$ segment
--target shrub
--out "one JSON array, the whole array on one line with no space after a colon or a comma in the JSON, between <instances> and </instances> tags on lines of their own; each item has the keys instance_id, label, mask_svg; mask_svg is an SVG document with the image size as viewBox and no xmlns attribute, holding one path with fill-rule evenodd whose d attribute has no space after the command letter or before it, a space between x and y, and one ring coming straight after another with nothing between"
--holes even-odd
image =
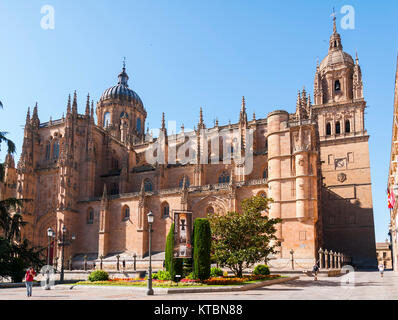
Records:
<instances>
[{"instance_id":1,"label":"shrub","mask_svg":"<svg viewBox=\"0 0 398 320\"><path fill-rule=\"evenodd\" d=\"M169 272L165 270L159 270L158 272L152 275L152 278L156 280L163 280L161 281L167 280L171 280L171 276Z\"/></svg>"},{"instance_id":2,"label":"shrub","mask_svg":"<svg viewBox=\"0 0 398 320\"><path fill-rule=\"evenodd\" d=\"M223 272L220 268L214 267L212 269L211 267L210 276L211 277L219 277L223 276Z\"/></svg>"},{"instance_id":3,"label":"shrub","mask_svg":"<svg viewBox=\"0 0 398 320\"><path fill-rule=\"evenodd\" d=\"M88 278L88 280L92 282L97 281L105 281L109 280L109 274L105 271L101 270L97 270L92 272L91 272Z\"/></svg>"},{"instance_id":4,"label":"shrub","mask_svg":"<svg viewBox=\"0 0 398 320\"><path fill-rule=\"evenodd\" d=\"M208 279L210 276L210 270L211 264L210 260L211 242L211 233L210 224L208 219L197 218L194 223L194 243L193 262L194 260L193 269L194 277L202 281Z\"/></svg>"},{"instance_id":5,"label":"shrub","mask_svg":"<svg viewBox=\"0 0 398 320\"><path fill-rule=\"evenodd\" d=\"M253 272L254 275L269 275L270 273L269 267L266 265L261 265L261 264L256 266Z\"/></svg>"},{"instance_id":6,"label":"shrub","mask_svg":"<svg viewBox=\"0 0 398 320\"><path fill-rule=\"evenodd\" d=\"M174 223L173 223L170 228L166 241L165 263L166 270L170 273L170 278L173 279L175 278L175 275L183 275L183 263L182 259L176 259L173 257L174 245Z\"/></svg>"}]
</instances>

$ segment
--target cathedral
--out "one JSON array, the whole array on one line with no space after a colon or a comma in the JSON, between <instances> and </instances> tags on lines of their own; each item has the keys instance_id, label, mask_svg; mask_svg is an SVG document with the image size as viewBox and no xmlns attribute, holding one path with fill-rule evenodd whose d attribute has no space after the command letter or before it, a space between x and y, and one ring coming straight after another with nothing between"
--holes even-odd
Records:
<instances>
[{"instance_id":1,"label":"cathedral","mask_svg":"<svg viewBox=\"0 0 398 320\"><path fill-rule=\"evenodd\" d=\"M20 208L27 223L21 234L36 246L47 247L47 230L50 226L56 233L50 252L50 258L61 257L63 247L66 257L90 256L93 261L122 254L128 260L135 256L141 259L148 255L148 232L147 213L152 212L155 216L153 227L152 252L164 253L166 236L172 223L174 210L192 211L193 219L215 213L241 210L240 202L256 194L274 199L267 214L272 218L282 218L276 234L280 244L275 255L271 258L270 265L281 268L290 263L292 251L296 262L305 268L311 268L317 260L320 248L342 253L352 258L352 264L357 267L375 267L377 263L375 241L368 140L369 136L365 128L365 107L362 77L358 57L354 59L344 51L335 18L327 55L316 67L313 100L304 89L298 93L295 113L277 110L257 119L255 114L249 119L243 97L238 122L207 127L200 109L198 124L193 131L168 132L163 114L158 138L146 129L147 111L141 98L130 87L125 65L119 75L117 84L105 90L95 108L88 95L84 114L78 112L77 95L69 96L66 113L62 118L43 123L39 120L37 103L31 114L27 112L22 152L16 167L12 155L6 156L4 181L0 183L0 199L11 197L34 200Z\"/></svg>"}]
</instances>

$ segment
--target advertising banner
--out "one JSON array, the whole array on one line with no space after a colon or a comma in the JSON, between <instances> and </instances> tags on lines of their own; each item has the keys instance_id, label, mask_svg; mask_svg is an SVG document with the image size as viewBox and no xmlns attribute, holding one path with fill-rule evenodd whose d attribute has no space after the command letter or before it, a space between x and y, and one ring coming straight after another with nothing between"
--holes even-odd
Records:
<instances>
[{"instance_id":1,"label":"advertising banner","mask_svg":"<svg viewBox=\"0 0 398 320\"><path fill-rule=\"evenodd\" d=\"M182 211L174 211L174 258L191 258L192 256L191 233L192 235L192 212Z\"/></svg>"}]
</instances>

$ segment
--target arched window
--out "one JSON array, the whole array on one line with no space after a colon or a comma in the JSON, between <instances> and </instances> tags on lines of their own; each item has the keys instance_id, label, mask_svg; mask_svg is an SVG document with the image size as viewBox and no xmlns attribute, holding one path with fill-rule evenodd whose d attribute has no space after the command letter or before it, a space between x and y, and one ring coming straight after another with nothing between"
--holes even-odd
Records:
<instances>
[{"instance_id":1,"label":"arched window","mask_svg":"<svg viewBox=\"0 0 398 320\"><path fill-rule=\"evenodd\" d=\"M58 159L59 155L59 141L55 141L53 144L53 159Z\"/></svg>"},{"instance_id":2,"label":"arched window","mask_svg":"<svg viewBox=\"0 0 398 320\"><path fill-rule=\"evenodd\" d=\"M141 132L141 118L137 118L136 126L136 130L139 132Z\"/></svg>"},{"instance_id":3,"label":"arched window","mask_svg":"<svg viewBox=\"0 0 398 320\"><path fill-rule=\"evenodd\" d=\"M207 207L206 211L206 215L213 215L215 212L214 208L212 206L208 206L210 207Z\"/></svg>"},{"instance_id":4,"label":"arched window","mask_svg":"<svg viewBox=\"0 0 398 320\"><path fill-rule=\"evenodd\" d=\"M351 121L347 120L345 122L345 131L346 133L350 133L351 129L350 131L350 122Z\"/></svg>"},{"instance_id":5,"label":"arched window","mask_svg":"<svg viewBox=\"0 0 398 320\"><path fill-rule=\"evenodd\" d=\"M337 80L335 82L335 91L337 92L341 91L341 87L340 82L341 81Z\"/></svg>"},{"instance_id":6,"label":"arched window","mask_svg":"<svg viewBox=\"0 0 398 320\"><path fill-rule=\"evenodd\" d=\"M185 186L188 188L190 186L190 182L188 177L185 175ZM179 187L182 188L183 186L184 176L180 179L179 183Z\"/></svg>"},{"instance_id":7,"label":"arched window","mask_svg":"<svg viewBox=\"0 0 398 320\"><path fill-rule=\"evenodd\" d=\"M229 183L230 179L230 175L225 171L219 176L219 183Z\"/></svg>"},{"instance_id":8,"label":"arched window","mask_svg":"<svg viewBox=\"0 0 398 320\"><path fill-rule=\"evenodd\" d=\"M338 134L341 134L341 126L339 121L337 122L336 123L336 129L335 127L336 131L335 129L336 136Z\"/></svg>"},{"instance_id":9,"label":"arched window","mask_svg":"<svg viewBox=\"0 0 398 320\"><path fill-rule=\"evenodd\" d=\"M145 179L144 182L144 187L146 192L154 191L153 190L152 183L150 179Z\"/></svg>"},{"instance_id":10,"label":"arched window","mask_svg":"<svg viewBox=\"0 0 398 320\"><path fill-rule=\"evenodd\" d=\"M165 203L162 203L161 208L161 212L162 218L169 217L170 215L170 208L168 203L167 202L163 202Z\"/></svg>"},{"instance_id":11,"label":"arched window","mask_svg":"<svg viewBox=\"0 0 398 320\"><path fill-rule=\"evenodd\" d=\"M51 147L50 143L48 143L46 144L45 155L45 160L49 160L50 159Z\"/></svg>"},{"instance_id":12,"label":"arched window","mask_svg":"<svg viewBox=\"0 0 398 320\"><path fill-rule=\"evenodd\" d=\"M129 220L130 216L130 210L129 205L128 207L127 205L123 207L122 210L122 218L123 222L125 220Z\"/></svg>"},{"instance_id":13,"label":"arched window","mask_svg":"<svg viewBox=\"0 0 398 320\"><path fill-rule=\"evenodd\" d=\"M104 115L104 119L103 124L104 128L108 127L110 124L111 123L110 114L111 113L107 112Z\"/></svg>"},{"instance_id":14,"label":"arched window","mask_svg":"<svg viewBox=\"0 0 398 320\"><path fill-rule=\"evenodd\" d=\"M326 134L327 136L331 135L331 124L329 123L327 123L326 128Z\"/></svg>"},{"instance_id":15,"label":"arched window","mask_svg":"<svg viewBox=\"0 0 398 320\"><path fill-rule=\"evenodd\" d=\"M115 195L119 194L119 184L117 183L113 183L111 184L110 195Z\"/></svg>"},{"instance_id":16,"label":"arched window","mask_svg":"<svg viewBox=\"0 0 398 320\"><path fill-rule=\"evenodd\" d=\"M268 169L266 168L264 168L263 173L263 179L267 179L268 177Z\"/></svg>"},{"instance_id":17,"label":"arched window","mask_svg":"<svg viewBox=\"0 0 398 320\"><path fill-rule=\"evenodd\" d=\"M89 208L87 212L87 224L93 224L94 220L94 212L93 208Z\"/></svg>"}]
</instances>

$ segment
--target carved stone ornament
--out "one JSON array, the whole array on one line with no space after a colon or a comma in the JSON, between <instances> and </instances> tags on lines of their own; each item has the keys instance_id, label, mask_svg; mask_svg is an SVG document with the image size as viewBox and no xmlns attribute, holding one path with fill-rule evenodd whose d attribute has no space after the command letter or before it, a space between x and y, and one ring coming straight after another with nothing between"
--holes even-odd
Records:
<instances>
[{"instance_id":1,"label":"carved stone ornament","mask_svg":"<svg viewBox=\"0 0 398 320\"><path fill-rule=\"evenodd\" d=\"M347 179L347 175L343 173L339 173L337 176L337 180L342 183L346 181Z\"/></svg>"}]
</instances>

